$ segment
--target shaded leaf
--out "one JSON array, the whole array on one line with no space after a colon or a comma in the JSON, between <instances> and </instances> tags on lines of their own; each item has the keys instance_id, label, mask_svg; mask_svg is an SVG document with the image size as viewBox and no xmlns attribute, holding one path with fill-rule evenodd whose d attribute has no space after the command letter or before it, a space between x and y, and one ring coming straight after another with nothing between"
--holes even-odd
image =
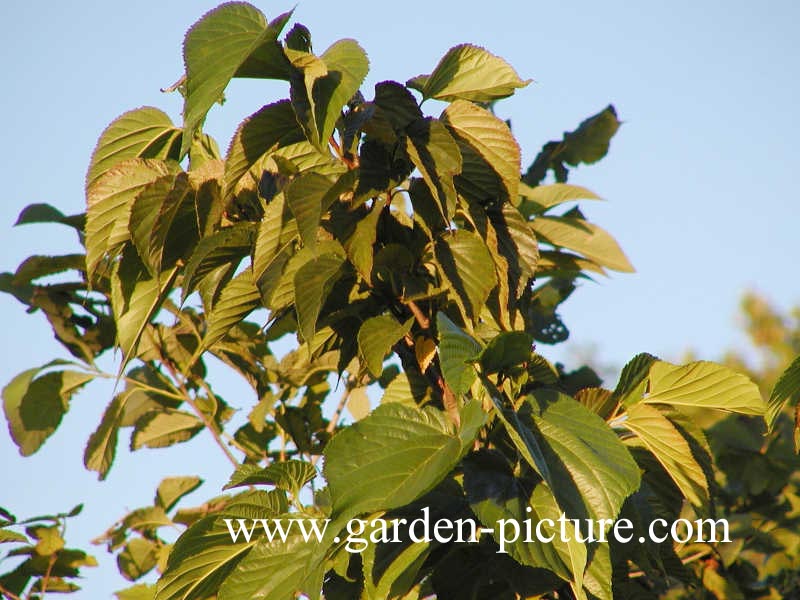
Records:
<instances>
[{"instance_id":1,"label":"shaded leaf","mask_svg":"<svg viewBox=\"0 0 800 600\"><path fill-rule=\"evenodd\" d=\"M380 315L366 320L359 329L357 338L359 349L369 371L375 377L379 377L383 370L383 362L385 357L391 350L394 344L409 332L414 322L413 317L402 324L390 315Z\"/></svg>"}]
</instances>

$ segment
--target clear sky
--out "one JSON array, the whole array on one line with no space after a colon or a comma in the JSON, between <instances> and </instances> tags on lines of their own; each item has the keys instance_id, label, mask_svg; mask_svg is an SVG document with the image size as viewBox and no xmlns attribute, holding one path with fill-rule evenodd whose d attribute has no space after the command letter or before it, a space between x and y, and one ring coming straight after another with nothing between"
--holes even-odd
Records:
<instances>
[{"instance_id":1,"label":"clear sky","mask_svg":"<svg viewBox=\"0 0 800 600\"><path fill-rule=\"evenodd\" d=\"M508 60L522 76L536 82L499 106L500 115L510 118L522 146L525 168L541 146L613 101L623 123L604 162L572 171L571 181L592 188L608 201L584 206L587 217L616 235L638 272L583 285L560 311L573 336L563 348L540 348L551 359L567 359L577 348L596 343L601 362L620 365L640 350L675 359L690 345L705 359L744 341L734 325L738 299L745 288L758 289L784 308L800 301L796 253L800 226L796 178L800 166L798 86L800 3L785 1L560 2L542 1L333 3L321 0L301 0L294 16L310 28L318 52L340 37L355 37L367 51L373 66L364 93L370 98L373 83L386 79L403 80L432 69L447 48L461 42L479 43ZM216 2L162 0L61 2L9 0L0 3L3 142L0 148L3 200L0 206L0 270L12 271L26 255L75 251L74 234L56 226L11 227L23 205L48 201L68 214L84 210L83 182L90 153L103 127L122 112L141 105L157 105L179 121L181 98L158 92L182 75L181 43L185 30ZM191 498L198 502L215 494L230 469L205 435L171 450L128 453L123 437L117 463L104 484L82 469L83 447L109 399L110 390L98 385L75 397L61 428L32 459L21 459L6 432L0 429L0 503L23 515L62 510L84 500L88 508L68 534L70 543L84 545L127 510L150 503L158 480L167 475L200 473L208 482ZM54 342L43 318L27 316L15 299L0 294L1 345L0 384L5 385L17 372L67 354ZM263 104L286 96L284 85L245 80L230 86L226 106L213 108L206 127L225 147L237 123ZM126 585L102 548L95 549L102 568L86 571L85 598L103 598ZM226 374L214 386L232 405L246 409L253 400L240 381ZM292 6L271 1L255 3L271 18Z\"/></svg>"}]
</instances>

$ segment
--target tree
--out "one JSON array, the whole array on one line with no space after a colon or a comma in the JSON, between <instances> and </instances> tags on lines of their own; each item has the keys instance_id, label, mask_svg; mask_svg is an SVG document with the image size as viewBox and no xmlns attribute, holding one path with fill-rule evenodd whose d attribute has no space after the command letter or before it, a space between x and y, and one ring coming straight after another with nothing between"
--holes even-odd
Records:
<instances>
[{"instance_id":1,"label":"tree","mask_svg":"<svg viewBox=\"0 0 800 600\"><path fill-rule=\"evenodd\" d=\"M56 222L76 229L86 252L53 257L33 256L0 279L2 289L47 318L71 357L23 372L4 388L4 409L12 437L24 456L35 452L56 429L74 393L96 378L116 378L119 387L84 450L84 465L104 479L113 463L120 429L129 429L132 449L167 447L205 432L232 462L228 492L194 508L176 507L201 481L192 475L162 481L152 505L131 512L102 536L124 576L135 582L156 568L161 575L157 586L139 584L118 594L121 599L292 598L298 592L328 598L603 598L648 597L669 587L668 577L686 577L680 543L503 542L500 519L631 519L636 538L652 517L713 516L711 456L702 431L687 420L686 409L762 415L766 408L755 384L728 367L705 362L676 366L642 353L629 362L612 391L587 367L570 372L549 363L536 346L564 341L569 332L556 311L580 279L633 268L611 235L565 204L598 198L589 190L567 183L570 168L601 160L620 124L611 105L545 146L523 174L517 141L492 106L526 85L509 64L482 48L466 44L450 49L430 73L405 82L381 81L368 101L360 89L370 63L355 40L339 40L318 56L312 52L310 31L286 13L270 21L251 5L233 1L206 14L189 31L184 42L185 76L172 87L185 97L181 126L155 107L125 112L102 133L88 168L86 214L67 216L49 205L29 205L16 223ZM339 537L354 518L416 518L427 510L438 519L475 519L488 530L474 543L415 542L398 527L398 542L368 543L362 553L349 552ZM286 80L290 98L265 105L241 122L224 157L201 126L234 76ZM21 544L11 552L28 558L0 579L0 591L11 599L56 589L47 564L58 565L66 550L30 543L6 510L1 535ZM284 539L231 537L228 523L251 518L331 519L320 543L306 543L296 528ZM257 398L244 425L232 428L233 409L206 376L206 362L213 357L244 377ZM120 356L118 371L103 373L94 360L114 348ZM426 116L422 108L430 98L447 104L438 117ZM173 546L162 531L177 524L187 528ZM275 342L294 337L296 346L281 356L274 352ZM77 563L58 575L59 586L77 573Z\"/></svg>"}]
</instances>

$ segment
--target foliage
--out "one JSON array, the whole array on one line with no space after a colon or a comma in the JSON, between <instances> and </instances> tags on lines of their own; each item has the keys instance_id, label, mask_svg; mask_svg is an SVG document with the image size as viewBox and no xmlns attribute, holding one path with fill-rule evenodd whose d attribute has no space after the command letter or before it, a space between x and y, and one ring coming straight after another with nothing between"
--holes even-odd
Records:
<instances>
[{"instance_id":1,"label":"foliage","mask_svg":"<svg viewBox=\"0 0 800 600\"><path fill-rule=\"evenodd\" d=\"M184 42L185 76L176 87L184 96L183 123L178 127L158 108L144 107L122 115L103 132L88 167L85 214L66 217L53 207L36 204L24 210L17 223L52 222L75 228L85 251L57 257L34 256L0 278L1 288L50 321L56 337L73 357L23 372L3 389L4 407L12 437L23 455L34 453L56 429L73 393L95 378L115 378L120 384L86 446L84 464L103 479L112 467L121 428L129 430L131 449L167 447L206 433L236 468L228 488L251 488L211 499L196 509L173 509L200 481L188 476L161 482L153 505L134 510L102 536L126 578L136 582L155 568L161 575L157 586L140 584L118 594L119 599L292 598L299 592L331 599L390 598L651 597L669 577L684 577L683 548L659 544L516 543L498 555L498 518L555 517L609 519L625 516L640 525L656 514L672 520L684 511L713 515L710 451L703 433L688 420L687 410L763 415L765 405L754 384L728 367L700 361L677 367L643 353L630 362L611 391L587 368L568 373L551 365L535 345L562 342L569 334L557 311L581 278L633 268L611 235L587 220L574 201L598 196L567 181L570 168L603 158L620 123L611 105L543 149L523 177L518 144L506 123L493 113L494 103L527 85L506 62L478 46L462 45L449 50L431 72L406 82L380 81L369 101L360 90L370 62L354 40L342 40L314 55L309 30L297 23L284 34L290 13L269 20L248 4L233 1L206 14L189 31ZM416 515L425 507L448 519L474 516L491 531L476 544L374 544L361 554L350 554L334 538L353 517ZM289 98L266 104L240 123L224 157L201 125L234 76L285 80ZM224 518L327 517L333 521L321 544L306 544L298 537L230 541ZM235 427L234 409L206 378L206 363L214 357L249 383L256 397L245 423ZM119 371L105 374L95 360L113 348L120 354ZM175 524L188 526L173 546L158 531ZM422 113L427 98L447 104L437 117ZM298 344L285 354L275 349L292 337ZM370 413L368 390L382 400ZM342 424L346 406L356 422Z\"/></svg>"}]
</instances>

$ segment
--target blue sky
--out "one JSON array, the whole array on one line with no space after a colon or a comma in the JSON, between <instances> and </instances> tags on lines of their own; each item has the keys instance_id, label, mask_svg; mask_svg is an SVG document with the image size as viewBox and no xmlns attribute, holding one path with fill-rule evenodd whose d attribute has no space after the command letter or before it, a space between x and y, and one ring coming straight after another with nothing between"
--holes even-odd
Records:
<instances>
[{"instance_id":1,"label":"blue sky","mask_svg":"<svg viewBox=\"0 0 800 600\"><path fill-rule=\"evenodd\" d=\"M595 343L601 362L619 365L641 350L676 359L690 345L705 359L744 341L734 323L738 299L745 288L760 290L784 308L800 301L795 252L799 217L795 177L800 166L797 67L800 57L796 31L800 10L791 0L757 3L741 1L605 2L466 2L340 3L306 0L299 3L295 18L310 27L318 52L340 37L355 37L369 53L372 69L364 89L369 98L374 82L428 73L448 47L465 41L480 44L506 59L533 84L499 106L522 144L524 168L542 145L613 101L624 122L604 162L572 171L571 181L592 188L608 201L583 207L589 218L615 235L638 271L583 285L560 311L573 336L562 348L541 348L548 357L565 360L582 347ZM91 149L106 124L124 111L142 105L158 106L179 120L180 97L158 92L182 74L181 44L184 32L214 1L53 2L19 1L0 4L3 93L0 102L4 118L0 163L5 195L0 209L1 270L13 270L26 255L74 251L74 235L55 226L11 227L23 205L48 201L68 213L83 211L83 181ZM206 436L167 451L128 453L123 438L117 464L102 485L82 469L82 449L108 401L110 390L98 385L76 397L61 429L34 458L21 459L5 431L0 430L0 451L4 474L0 502L23 515L63 509L85 500L88 509L70 531L70 541L81 546L130 509L149 503L162 476L199 473L208 481L193 500L214 496L230 469ZM0 295L0 317L4 327L0 381L3 386L19 371L63 355L42 318L26 316L16 300ZM238 121L266 103L288 94L282 84L240 80L229 88L226 106L213 108L206 127L225 147ZM85 597L101 598L124 586L110 557L97 547L101 569L89 570ZM214 384L232 405L246 408L253 400L242 383L225 373ZM270 18L292 7L272 1L256 3Z\"/></svg>"}]
</instances>

